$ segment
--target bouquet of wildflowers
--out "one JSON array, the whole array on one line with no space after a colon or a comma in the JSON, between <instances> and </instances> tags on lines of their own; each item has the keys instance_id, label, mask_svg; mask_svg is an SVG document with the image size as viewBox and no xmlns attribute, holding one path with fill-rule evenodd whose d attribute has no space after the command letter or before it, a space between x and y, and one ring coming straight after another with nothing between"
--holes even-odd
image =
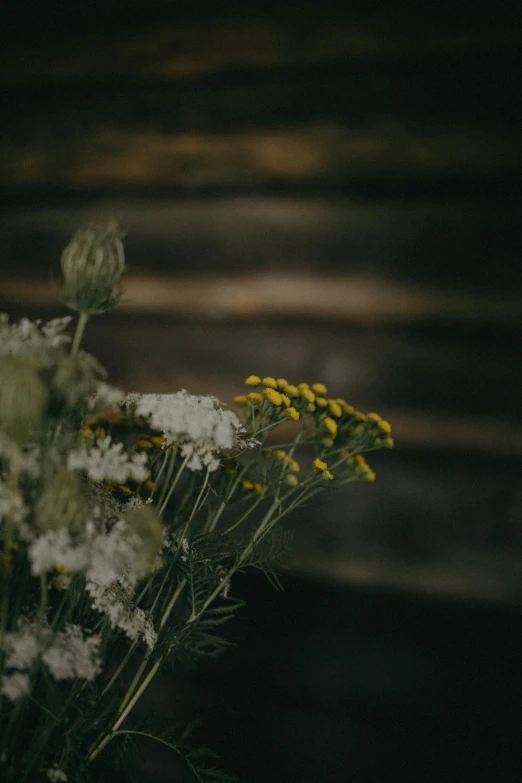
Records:
<instances>
[{"instance_id":1,"label":"bouquet of wildflowers","mask_svg":"<svg viewBox=\"0 0 522 783\"><path fill-rule=\"evenodd\" d=\"M64 303L79 314L73 338L68 337L69 317L42 322L0 320L0 471L0 780L9 782L101 780L96 770L99 756L117 756L134 736L153 736L182 756L188 779L203 782L231 780L206 762L202 754L186 749L185 734L140 724L134 709L155 676L168 664L178 670L221 652L226 645L218 631L242 603L230 590L235 572L251 567L262 569L275 584L283 539L272 532L282 519L318 492L354 481L375 479L362 452L392 446L389 424L374 413L364 415L341 399L330 399L322 383L294 385L281 378L251 376L246 380L247 392L235 398L237 413L228 410L213 396L195 396L183 390L170 394L124 394L108 385L103 367L79 346L89 318L116 305L122 294L121 278L125 270L122 236L115 224L79 231L62 254L60 287Z\"/></svg>"}]
</instances>

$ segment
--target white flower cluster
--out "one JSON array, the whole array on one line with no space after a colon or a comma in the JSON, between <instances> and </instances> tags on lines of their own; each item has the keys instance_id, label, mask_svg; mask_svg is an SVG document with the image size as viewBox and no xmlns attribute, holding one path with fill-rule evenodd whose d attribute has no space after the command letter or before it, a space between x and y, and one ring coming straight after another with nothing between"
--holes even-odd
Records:
<instances>
[{"instance_id":1,"label":"white flower cluster","mask_svg":"<svg viewBox=\"0 0 522 783\"><path fill-rule=\"evenodd\" d=\"M34 540L29 547L29 558L33 575L37 575L53 570L58 564L67 571L84 572L87 579L102 585L107 585L119 580L124 574L128 582L134 583L148 571L140 555L141 541L137 535L129 533L126 522L123 518L108 531L101 530L92 522L88 522L82 537L73 536L66 528L48 531Z\"/></svg>"},{"instance_id":2,"label":"white flower cluster","mask_svg":"<svg viewBox=\"0 0 522 783\"><path fill-rule=\"evenodd\" d=\"M68 470L85 471L90 479L96 482L106 481L122 484L129 479L133 479L138 482L146 480L149 476L149 472L146 468L147 457L145 453L137 453L131 457L123 450L123 443L112 443L111 437L109 436L97 440L93 446L84 446L69 453L67 463Z\"/></svg>"},{"instance_id":3,"label":"white flower cluster","mask_svg":"<svg viewBox=\"0 0 522 783\"><path fill-rule=\"evenodd\" d=\"M95 636L86 636L78 625L67 625L64 631L54 633L49 627L40 625L25 618L20 618L16 632L8 633L4 636L5 663L6 669L16 670L4 676L2 683L2 692L13 701L29 692L30 684L27 672L39 657L45 663L51 674L57 680L75 678L93 680L101 670L101 665L98 650L102 638Z\"/></svg>"},{"instance_id":4,"label":"white flower cluster","mask_svg":"<svg viewBox=\"0 0 522 783\"><path fill-rule=\"evenodd\" d=\"M104 382L99 382L97 388L96 392L89 401L89 410L92 410L96 406L100 407L115 408L119 402L123 401L125 397L124 392L120 389L112 386Z\"/></svg>"},{"instance_id":5,"label":"white flower cluster","mask_svg":"<svg viewBox=\"0 0 522 783\"><path fill-rule=\"evenodd\" d=\"M191 470L201 470L204 466L210 471L216 470L219 466L218 452L227 451L235 447L251 447L254 443L242 439L242 435L245 431L236 415L219 407L220 403L216 397L192 395L183 390L174 394L129 394L125 399L126 405L133 406L136 415L145 417L153 428L160 431L168 441L179 443L181 456L188 458L187 467Z\"/></svg>"},{"instance_id":6,"label":"white flower cluster","mask_svg":"<svg viewBox=\"0 0 522 783\"><path fill-rule=\"evenodd\" d=\"M38 360L41 366L48 364L54 354L60 351L70 341L70 337L64 333L72 317L57 318L45 323L40 320L32 321L26 318L21 319L18 323L10 324L7 314L1 313L0 318L0 357L17 356L29 356Z\"/></svg>"},{"instance_id":7,"label":"white flower cluster","mask_svg":"<svg viewBox=\"0 0 522 783\"><path fill-rule=\"evenodd\" d=\"M153 648L157 639L157 635L154 629L150 613L136 606L133 602L133 592L132 587L120 581L109 585L103 585L90 581L86 585L86 589L93 599L92 607L107 617L112 628L119 627L133 642L142 637L149 648Z\"/></svg>"}]
</instances>

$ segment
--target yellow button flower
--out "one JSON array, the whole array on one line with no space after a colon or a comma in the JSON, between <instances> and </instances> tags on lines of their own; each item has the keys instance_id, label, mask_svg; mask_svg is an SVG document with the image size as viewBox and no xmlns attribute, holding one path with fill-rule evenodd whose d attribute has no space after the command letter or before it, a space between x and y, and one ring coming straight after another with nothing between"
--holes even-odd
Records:
<instances>
[{"instance_id":1,"label":"yellow button flower","mask_svg":"<svg viewBox=\"0 0 522 783\"><path fill-rule=\"evenodd\" d=\"M276 379L276 381L278 388L285 390L289 384L286 380L287 379L280 378Z\"/></svg>"},{"instance_id":2,"label":"yellow button flower","mask_svg":"<svg viewBox=\"0 0 522 783\"><path fill-rule=\"evenodd\" d=\"M292 397L299 397L300 395L299 389L295 386L290 384L288 384L285 390L286 394Z\"/></svg>"},{"instance_id":3,"label":"yellow button flower","mask_svg":"<svg viewBox=\"0 0 522 783\"><path fill-rule=\"evenodd\" d=\"M261 405L263 403L263 399L262 395L258 393L252 392L247 395L247 401L253 404Z\"/></svg>"},{"instance_id":4,"label":"yellow button flower","mask_svg":"<svg viewBox=\"0 0 522 783\"><path fill-rule=\"evenodd\" d=\"M321 383L313 383L311 389L317 394L318 394L322 396L326 395L327 391L327 389L325 385Z\"/></svg>"},{"instance_id":5,"label":"yellow button flower","mask_svg":"<svg viewBox=\"0 0 522 783\"><path fill-rule=\"evenodd\" d=\"M315 404L311 403L308 403L306 407L309 412L315 412L316 408Z\"/></svg>"},{"instance_id":6,"label":"yellow button flower","mask_svg":"<svg viewBox=\"0 0 522 783\"><path fill-rule=\"evenodd\" d=\"M252 481L248 480L243 480L241 483L244 489L250 491L254 490L254 484Z\"/></svg>"},{"instance_id":7,"label":"yellow button flower","mask_svg":"<svg viewBox=\"0 0 522 783\"><path fill-rule=\"evenodd\" d=\"M263 490L263 485L260 483L256 483L258 482L254 483L254 491L258 494L262 494Z\"/></svg>"},{"instance_id":8,"label":"yellow button flower","mask_svg":"<svg viewBox=\"0 0 522 783\"><path fill-rule=\"evenodd\" d=\"M275 379L269 376L268 376L264 378L263 378L261 382L262 385L275 389L277 388L277 383Z\"/></svg>"},{"instance_id":9,"label":"yellow button flower","mask_svg":"<svg viewBox=\"0 0 522 783\"><path fill-rule=\"evenodd\" d=\"M294 421L298 421L300 419L300 415L298 411L292 406L291 406L287 408L286 407L286 412Z\"/></svg>"},{"instance_id":10,"label":"yellow button flower","mask_svg":"<svg viewBox=\"0 0 522 783\"><path fill-rule=\"evenodd\" d=\"M248 403L247 396L245 395L238 395L234 397L234 403L238 405L245 405Z\"/></svg>"},{"instance_id":11,"label":"yellow button flower","mask_svg":"<svg viewBox=\"0 0 522 783\"><path fill-rule=\"evenodd\" d=\"M393 438L389 437L388 437L383 441L383 445L388 448L393 448L394 446L394 442Z\"/></svg>"},{"instance_id":12,"label":"yellow button flower","mask_svg":"<svg viewBox=\"0 0 522 783\"><path fill-rule=\"evenodd\" d=\"M334 477L332 473L330 471L326 470L323 473L323 477L328 480L332 480Z\"/></svg>"},{"instance_id":13,"label":"yellow button flower","mask_svg":"<svg viewBox=\"0 0 522 783\"><path fill-rule=\"evenodd\" d=\"M293 472L299 472L300 470L300 466L298 462L289 456L288 459L289 470Z\"/></svg>"},{"instance_id":14,"label":"yellow button flower","mask_svg":"<svg viewBox=\"0 0 522 783\"><path fill-rule=\"evenodd\" d=\"M315 395L311 390L307 388L303 388L302 390L301 388L301 395L306 401L310 403L314 403L315 401Z\"/></svg>"},{"instance_id":15,"label":"yellow button flower","mask_svg":"<svg viewBox=\"0 0 522 783\"><path fill-rule=\"evenodd\" d=\"M298 480L296 476L292 474L288 474L286 477L286 481L290 486L294 487L298 485Z\"/></svg>"},{"instance_id":16,"label":"yellow button flower","mask_svg":"<svg viewBox=\"0 0 522 783\"><path fill-rule=\"evenodd\" d=\"M246 379L245 383L246 385L255 387L261 385L261 379L260 377L255 375L251 375Z\"/></svg>"},{"instance_id":17,"label":"yellow button flower","mask_svg":"<svg viewBox=\"0 0 522 783\"><path fill-rule=\"evenodd\" d=\"M317 459L315 459L313 463L314 468L315 468L319 471L323 472L323 471L327 470L327 465L324 461Z\"/></svg>"},{"instance_id":18,"label":"yellow button flower","mask_svg":"<svg viewBox=\"0 0 522 783\"><path fill-rule=\"evenodd\" d=\"M381 420L378 425L380 429L384 431L385 433L390 434L391 432L391 426L388 421L384 420Z\"/></svg>"},{"instance_id":19,"label":"yellow button flower","mask_svg":"<svg viewBox=\"0 0 522 783\"><path fill-rule=\"evenodd\" d=\"M328 400L325 398L321 396L316 396L315 401L316 405L320 407L327 407L328 405Z\"/></svg>"},{"instance_id":20,"label":"yellow button flower","mask_svg":"<svg viewBox=\"0 0 522 783\"><path fill-rule=\"evenodd\" d=\"M381 421L381 417L377 413L373 412L371 412L367 414L367 419L378 423Z\"/></svg>"},{"instance_id":21,"label":"yellow button flower","mask_svg":"<svg viewBox=\"0 0 522 783\"><path fill-rule=\"evenodd\" d=\"M302 391L303 390L307 390L310 388L309 384L303 382L298 384L298 389Z\"/></svg>"},{"instance_id":22,"label":"yellow button flower","mask_svg":"<svg viewBox=\"0 0 522 783\"><path fill-rule=\"evenodd\" d=\"M284 404L287 408L291 406L291 399L286 394L281 392L281 397Z\"/></svg>"},{"instance_id":23,"label":"yellow button flower","mask_svg":"<svg viewBox=\"0 0 522 783\"><path fill-rule=\"evenodd\" d=\"M267 398L273 405L277 406L281 405L283 401L280 393L276 391L273 388L269 387L264 389L263 393Z\"/></svg>"}]
</instances>

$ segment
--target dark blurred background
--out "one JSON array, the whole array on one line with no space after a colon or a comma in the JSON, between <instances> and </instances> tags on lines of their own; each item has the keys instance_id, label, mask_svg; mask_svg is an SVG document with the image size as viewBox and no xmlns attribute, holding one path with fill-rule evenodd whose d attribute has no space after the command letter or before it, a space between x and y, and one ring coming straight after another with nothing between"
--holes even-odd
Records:
<instances>
[{"instance_id":1,"label":"dark blurred background","mask_svg":"<svg viewBox=\"0 0 522 783\"><path fill-rule=\"evenodd\" d=\"M317 0L279 3L216 2L3 0L2 19L0 174L0 308L14 317L61 315L48 277L71 233L87 221L116 217L127 231L127 305L90 323L86 344L110 370L112 382L129 390L211 392L230 402L250 372L327 383L330 393L385 416L393 425L397 450L371 459L378 481L323 496L288 523L295 532L293 560L280 595L255 574L237 577L232 590L249 601L227 633L238 646L194 675L167 678L152 689L150 699L175 719L201 717L201 738L220 753L223 767L247 783L370 783L374 781L511 781L520 778L522 547L522 439L520 350L522 346L520 90L521 15L518 3L358 0L337 6ZM171 759L144 745L133 762L143 781L185 780Z\"/></svg>"}]
</instances>

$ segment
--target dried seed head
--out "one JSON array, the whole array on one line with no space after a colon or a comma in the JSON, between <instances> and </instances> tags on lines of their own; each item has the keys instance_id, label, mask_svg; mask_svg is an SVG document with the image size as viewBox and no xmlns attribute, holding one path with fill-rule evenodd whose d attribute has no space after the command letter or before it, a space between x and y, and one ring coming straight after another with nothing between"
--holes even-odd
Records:
<instances>
[{"instance_id":1,"label":"dried seed head","mask_svg":"<svg viewBox=\"0 0 522 783\"><path fill-rule=\"evenodd\" d=\"M71 309L88 314L101 313L115 306L119 301L123 292L121 281L125 268L124 250L122 240L123 236L115 221L110 221L105 227L94 226L78 231L64 250L61 257L62 285L62 295L65 302Z\"/></svg>"},{"instance_id":2,"label":"dried seed head","mask_svg":"<svg viewBox=\"0 0 522 783\"><path fill-rule=\"evenodd\" d=\"M87 513L87 505L85 496L82 490L81 482L77 475L66 470L62 470L55 474L44 490L35 507L35 522L38 528L43 531L55 530L64 527L75 534L83 529Z\"/></svg>"},{"instance_id":3,"label":"dried seed head","mask_svg":"<svg viewBox=\"0 0 522 783\"><path fill-rule=\"evenodd\" d=\"M27 442L30 436L36 434L40 431L44 418L48 402L49 393L36 367L30 360L20 357L10 357L4 360L0 377L0 424L11 439L21 444Z\"/></svg>"}]
</instances>

